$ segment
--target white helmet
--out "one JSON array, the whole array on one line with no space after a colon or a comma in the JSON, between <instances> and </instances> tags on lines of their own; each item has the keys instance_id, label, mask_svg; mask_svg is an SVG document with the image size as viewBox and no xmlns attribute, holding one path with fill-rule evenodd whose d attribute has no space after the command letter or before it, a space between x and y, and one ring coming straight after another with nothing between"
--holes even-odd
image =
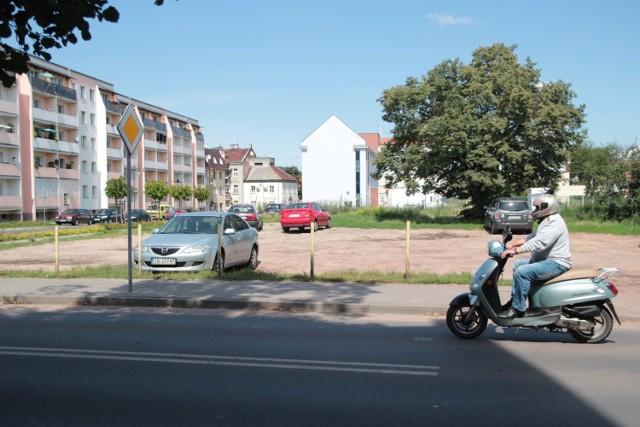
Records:
<instances>
[{"instance_id":1,"label":"white helmet","mask_svg":"<svg viewBox=\"0 0 640 427\"><path fill-rule=\"evenodd\" d=\"M533 200L532 205L533 211L531 215L533 219L542 219L550 215L555 214L559 212L559 205L556 199L553 195L547 194L537 195Z\"/></svg>"}]
</instances>

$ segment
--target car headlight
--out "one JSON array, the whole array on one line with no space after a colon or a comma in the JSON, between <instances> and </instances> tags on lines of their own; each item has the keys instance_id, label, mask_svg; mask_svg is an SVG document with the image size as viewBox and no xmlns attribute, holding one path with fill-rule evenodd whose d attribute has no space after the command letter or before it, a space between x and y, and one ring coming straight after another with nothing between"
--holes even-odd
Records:
<instances>
[{"instance_id":1,"label":"car headlight","mask_svg":"<svg viewBox=\"0 0 640 427\"><path fill-rule=\"evenodd\" d=\"M205 253L211 250L211 246L206 245L202 245L200 246L191 246L184 249L183 252L185 254L192 254Z\"/></svg>"}]
</instances>

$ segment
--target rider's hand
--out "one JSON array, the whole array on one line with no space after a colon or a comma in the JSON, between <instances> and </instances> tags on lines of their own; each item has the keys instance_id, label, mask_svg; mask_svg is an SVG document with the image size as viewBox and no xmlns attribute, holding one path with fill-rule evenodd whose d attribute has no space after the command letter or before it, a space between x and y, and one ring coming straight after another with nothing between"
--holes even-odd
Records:
<instances>
[{"instance_id":1,"label":"rider's hand","mask_svg":"<svg viewBox=\"0 0 640 427\"><path fill-rule=\"evenodd\" d=\"M502 258L510 257L516 254L515 249L507 249L501 253L501 258Z\"/></svg>"}]
</instances>

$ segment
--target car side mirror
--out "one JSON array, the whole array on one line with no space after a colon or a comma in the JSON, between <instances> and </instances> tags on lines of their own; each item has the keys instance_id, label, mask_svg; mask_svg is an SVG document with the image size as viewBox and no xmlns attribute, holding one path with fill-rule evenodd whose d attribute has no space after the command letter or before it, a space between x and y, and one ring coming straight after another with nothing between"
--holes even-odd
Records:
<instances>
[{"instance_id":1,"label":"car side mirror","mask_svg":"<svg viewBox=\"0 0 640 427\"><path fill-rule=\"evenodd\" d=\"M224 234L227 235L235 234L236 230L232 228L228 228L224 230Z\"/></svg>"},{"instance_id":2,"label":"car side mirror","mask_svg":"<svg viewBox=\"0 0 640 427\"><path fill-rule=\"evenodd\" d=\"M159 232L159 228L153 228L152 230L152 234L157 234Z\"/></svg>"}]
</instances>

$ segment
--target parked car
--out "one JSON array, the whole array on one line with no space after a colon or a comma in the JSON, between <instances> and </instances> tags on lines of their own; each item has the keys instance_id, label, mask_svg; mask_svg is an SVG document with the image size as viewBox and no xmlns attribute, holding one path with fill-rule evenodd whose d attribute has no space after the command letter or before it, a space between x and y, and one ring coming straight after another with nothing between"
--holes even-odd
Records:
<instances>
[{"instance_id":1,"label":"parked car","mask_svg":"<svg viewBox=\"0 0 640 427\"><path fill-rule=\"evenodd\" d=\"M278 203L270 203L265 206L264 211L266 213L279 213L284 209L286 208L286 204Z\"/></svg>"},{"instance_id":2,"label":"parked car","mask_svg":"<svg viewBox=\"0 0 640 427\"><path fill-rule=\"evenodd\" d=\"M151 205L146 209L149 214L153 220L167 219L171 219L175 214L175 210L172 205L161 204L159 205Z\"/></svg>"},{"instance_id":3,"label":"parked car","mask_svg":"<svg viewBox=\"0 0 640 427\"><path fill-rule=\"evenodd\" d=\"M60 225L65 224L71 224L75 226L79 225L80 223L93 224L93 216L91 212L87 209L66 209L65 211L57 215L54 220L56 224Z\"/></svg>"},{"instance_id":4,"label":"parked car","mask_svg":"<svg viewBox=\"0 0 640 427\"><path fill-rule=\"evenodd\" d=\"M284 232L289 232L291 228L297 228L301 231L305 228L309 228L313 225L315 231L319 227L323 227L327 229L331 228L331 215L317 203L313 202L298 202L290 204L281 212L280 223Z\"/></svg>"},{"instance_id":5,"label":"parked car","mask_svg":"<svg viewBox=\"0 0 640 427\"><path fill-rule=\"evenodd\" d=\"M133 259L137 266L139 250L141 255L141 269L148 271L179 271L218 270L218 225L222 224L221 251L222 269L233 266L246 265L252 269L256 268L258 264L259 243L257 230L250 226L242 218L235 214L226 212L190 212L175 217L159 229L154 229L151 236L144 240L133 251Z\"/></svg>"},{"instance_id":6,"label":"parked car","mask_svg":"<svg viewBox=\"0 0 640 427\"><path fill-rule=\"evenodd\" d=\"M123 212L119 209L111 208L106 209L99 209L93 213L93 223L113 223L118 222L122 223L125 222L125 217L123 216Z\"/></svg>"},{"instance_id":7,"label":"parked car","mask_svg":"<svg viewBox=\"0 0 640 427\"><path fill-rule=\"evenodd\" d=\"M140 209L132 209L131 212L131 222L149 222L152 220L150 216L146 210ZM125 219L127 218L126 216Z\"/></svg>"},{"instance_id":8,"label":"parked car","mask_svg":"<svg viewBox=\"0 0 640 427\"><path fill-rule=\"evenodd\" d=\"M501 232L508 224L513 231L523 231L529 233L533 230L533 221L527 200L525 198L509 197L501 197L499 198L494 198L489 205L485 207L485 215L484 226L493 234Z\"/></svg>"},{"instance_id":9,"label":"parked car","mask_svg":"<svg viewBox=\"0 0 640 427\"><path fill-rule=\"evenodd\" d=\"M165 219L168 220L175 216L188 212L186 210L182 209L172 209L174 208L171 209L166 211L165 214Z\"/></svg>"},{"instance_id":10,"label":"parked car","mask_svg":"<svg viewBox=\"0 0 640 427\"><path fill-rule=\"evenodd\" d=\"M255 228L260 232L263 228L263 221L255 205L249 204L232 204L229 208L229 212L235 213L241 217L251 226Z\"/></svg>"}]
</instances>

